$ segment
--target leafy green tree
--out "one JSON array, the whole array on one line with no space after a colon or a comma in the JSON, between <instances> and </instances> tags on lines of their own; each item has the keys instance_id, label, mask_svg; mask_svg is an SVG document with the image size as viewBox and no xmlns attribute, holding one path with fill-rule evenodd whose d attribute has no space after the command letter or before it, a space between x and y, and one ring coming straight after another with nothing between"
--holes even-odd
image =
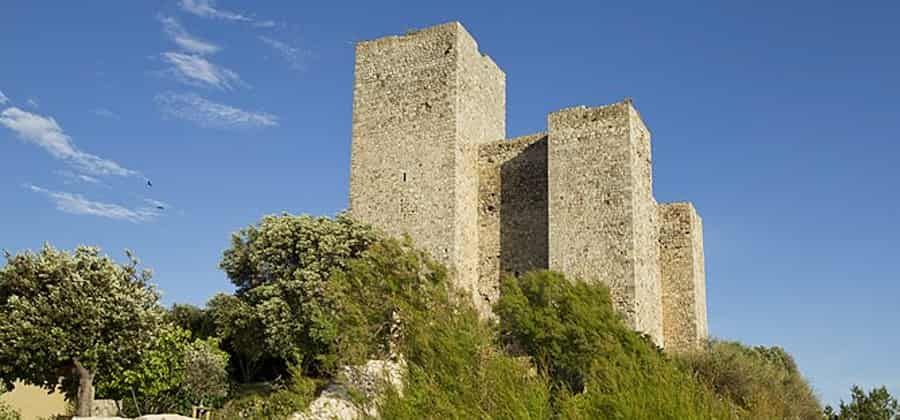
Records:
<instances>
[{"instance_id":1,"label":"leafy green tree","mask_svg":"<svg viewBox=\"0 0 900 420\"><path fill-rule=\"evenodd\" d=\"M363 254L378 238L373 230L342 215L335 218L284 215L264 217L258 225L245 228L233 236L231 247L225 251L220 265L237 288L234 298L219 296L209 304L225 346L233 351L238 362L244 364L245 373L251 371L247 366L258 362L265 353L284 361L283 365L298 365L308 374L323 375L337 367L340 356L338 349L340 331L336 325L337 310L341 302L328 280L336 273L346 269L351 260ZM241 339L238 334L253 334L253 339Z\"/></svg>"},{"instance_id":2,"label":"leafy green tree","mask_svg":"<svg viewBox=\"0 0 900 420\"><path fill-rule=\"evenodd\" d=\"M93 247L80 247L70 253L45 245L39 254L28 251L13 255L6 253L7 264L0 270L0 344L0 378L8 389L14 381L19 380L51 390L59 383L59 378L73 371L79 380L75 399L77 416L90 416L93 399L95 379L106 380L114 373L136 364L144 351L155 338L163 316L156 291L148 284L150 271L138 272L136 259L128 252L129 263L118 264Z\"/></svg>"},{"instance_id":3,"label":"leafy green tree","mask_svg":"<svg viewBox=\"0 0 900 420\"><path fill-rule=\"evenodd\" d=\"M216 339L198 340L192 342L185 350L183 358L184 367L183 380L180 386L193 404L208 406L219 406L228 395L229 385L227 372L228 360L228 354L220 349Z\"/></svg>"},{"instance_id":4,"label":"leafy green tree","mask_svg":"<svg viewBox=\"0 0 900 420\"><path fill-rule=\"evenodd\" d=\"M829 420L900 420L900 402L888 392L884 386L870 390L868 394L858 386L854 385L851 389L851 396L852 400L848 403L841 401L837 412L831 406L827 406L825 410L825 417Z\"/></svg>"},{"instance_id":5,"label":"leafy green tree","mask_svg":"<svg viewBox=\"0 0 900 420\"><path fill-rule=\"evenodd\" d=\"M171 323L181 328L190 332L193 338L202 339L207 339L216 335L216 326L213 318L208 310L199 308L195 306L187 304L174 304L166 313L166 320Z\"/></svg>"}]
</instances>

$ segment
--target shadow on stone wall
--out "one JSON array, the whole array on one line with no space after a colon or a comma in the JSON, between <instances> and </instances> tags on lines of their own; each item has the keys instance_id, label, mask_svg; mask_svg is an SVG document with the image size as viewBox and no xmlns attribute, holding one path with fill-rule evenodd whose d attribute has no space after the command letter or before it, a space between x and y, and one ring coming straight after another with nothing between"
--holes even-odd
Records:
<instances>
[{"instance_id":1,"label":"shadow on stone wall","mask_svg":"<svg viewBox=\"0 0 900 420\"><path fill-rule=\"evenodd\" d=\"M518 155L503 163L501 167L500 206L500 273L517 275L535 269L544 269L548 267L548 225L547 138L545 137L528 146Z\"/></svg>"}]
</instances>

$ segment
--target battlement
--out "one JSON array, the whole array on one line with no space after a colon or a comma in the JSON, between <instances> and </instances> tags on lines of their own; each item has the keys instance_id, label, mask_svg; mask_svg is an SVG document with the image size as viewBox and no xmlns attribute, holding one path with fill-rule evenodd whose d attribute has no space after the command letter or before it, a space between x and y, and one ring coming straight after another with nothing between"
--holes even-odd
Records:
<instances>
[{"instance_id":1,"label":"battlement","mask_svg":"<svg viewBox=\"0 0 900 420\"><path fill-rule=\"evenodd\" d=\"M686 212L682 205L657 205L652 189L651 135L631 99L604 106L567 108L548 115L546 132L505 140L505 75L490 57L481 53L474 38L457 21L399 35L362 42L356 45L350 199L350 214L393 235L409 234L417 244L452 269L457 286L469 292L479 312L487 318L498 295L500 278L536 269L554 269L574 279L608 284L614 304L633 328L648 333L657 344L678 350L690 348L706 336L705 280L703 271L702 227L692 207Z\"/></svg>"}]
</instances>

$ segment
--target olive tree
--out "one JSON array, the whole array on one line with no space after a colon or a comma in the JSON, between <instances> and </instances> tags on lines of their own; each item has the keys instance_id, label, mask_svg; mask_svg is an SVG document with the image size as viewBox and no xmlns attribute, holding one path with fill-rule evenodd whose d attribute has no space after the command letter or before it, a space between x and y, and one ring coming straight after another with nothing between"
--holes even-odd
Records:
<instances>
[{"instance_id":1,"label":"olive tree","mask_svg":"<svg viewBox=\"0 0 900 420\"><path fill-rule=\"evenodd\" d=\"M152 342L163 319L163 311L158 302L158 294L148 283L150 272L137 270L137 261L130 252L126 252L129 261L122 265L101 254L98 248L81 246L70 253L45 245L40 252L25 251L15 255L5 252L7 263L0 270L0 344L0 380L9 389L16 380L50 389L56 389L61 377L75 374L78 383L75 397L77 416L90 416L95 382L136 364L145 348Z\"/></svg>"}]
</instances>

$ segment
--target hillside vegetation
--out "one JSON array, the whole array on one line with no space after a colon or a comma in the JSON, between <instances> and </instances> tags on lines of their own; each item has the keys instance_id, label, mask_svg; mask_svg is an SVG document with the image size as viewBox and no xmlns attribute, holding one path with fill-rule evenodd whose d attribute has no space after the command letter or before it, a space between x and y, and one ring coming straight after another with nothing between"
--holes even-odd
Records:
<instances>
[{"instance_id":1,"label":"hillside vegetation","mask_svg":"<svg viewBox=\"0 0 900 420\"><path fill-rule=\"evenodd\" d=\"M468 297L452 287L451 274L408 240L391 239L344 216L326 218L286 215L268 216L235 234L220 264L236 287L235 293L215 295L204 308L175 304L157 324L141 324L142 334L152 339L134 343L127 354L112 353L105 359L91 359L74 345L68 356L49 348L45 358L55 357L52 371L33 372L26 367L0 370L3 382L49 377L77 357L90 361L97 397L122 398L126 414L169 411L186 414L192 404L214 407L217 418L272 419L302 411L327 384L337 379L343 366L358 365L372 359L405 360L406 372L402 393L390 388L377 402L355 395L357 405L376 404L382 418L609 419L822 419L823 410L790 355L778 347L748 347L734 342L712 341L705 350L683 355L666 354L647 337L629 329L613 308L607 288L599 284L588 284L547 270L504 279L492 321L480 320ZM28 273L37 273L44 267L60 279L57 260L69 262L72 270L97 269L76 264L69 255L48 247L42 254L24 253L0 272L0 309L29 307L38 318L42 302L27 303ZM134 261L125 267L127 291L147 287L142 308L156 314L156 293L145 284L148 277L134 278ZM8 337L27 337L30 332L0 313L0 332ZM107 273L122 272L92 249L75 252L89 262L101 261ZM56 280L52 287L73 287L79 283ZM76 381L69 381L70 395L76 395ZM852 413L856 406L841 406L842 412ZM102 330L103 334L115 338L116 330Z\"/></svg>"}]
</instances>

